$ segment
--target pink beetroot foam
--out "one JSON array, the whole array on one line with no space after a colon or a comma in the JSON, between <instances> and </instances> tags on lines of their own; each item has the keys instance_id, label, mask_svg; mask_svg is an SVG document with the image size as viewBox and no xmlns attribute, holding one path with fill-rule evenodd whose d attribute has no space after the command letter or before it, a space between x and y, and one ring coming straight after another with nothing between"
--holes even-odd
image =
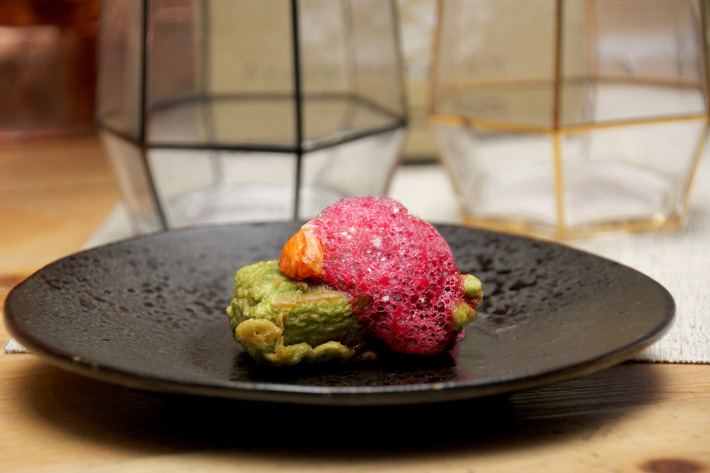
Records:
<instances>
[{"instance_id":1,"label":"pink beetroot foam","mask_svg":"<svg viewBox=\"0 0 710 473\"><path fill-rule=\"evenodd\" d=\"M403 353L429 355L440 353L453 345L456 334L452 328L452 308L462 300L463 290L460 275L449 246L433 226L409 214L406 208L393 199L376 197L343 199L322 211L311 223L323 247L323 279L325 283L348 293L353 299L357 314L368 332L382 340L394 351Z\"/></svg>"}]
</instances>

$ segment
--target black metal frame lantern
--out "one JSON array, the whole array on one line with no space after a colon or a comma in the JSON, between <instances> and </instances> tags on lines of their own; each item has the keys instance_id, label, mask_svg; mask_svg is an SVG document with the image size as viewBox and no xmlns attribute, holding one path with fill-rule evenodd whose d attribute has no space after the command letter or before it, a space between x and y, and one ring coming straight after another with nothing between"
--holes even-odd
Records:
<instances>
[{"instance_id":1,"label":"black metal frame lantern","mask_svg":"<svg viewBox=\"0 0 710 473\"><path fill-rule=\"evenodd\" d=\"M265 0L260 2L216 0L104 0L100 39L98 117L102 136L130 212L140 232L203 222L303 218L316 214L319 209L343 196L384 193L398 161L407 121L396 10L393 0Z\"/></svg>"}]
</instances>

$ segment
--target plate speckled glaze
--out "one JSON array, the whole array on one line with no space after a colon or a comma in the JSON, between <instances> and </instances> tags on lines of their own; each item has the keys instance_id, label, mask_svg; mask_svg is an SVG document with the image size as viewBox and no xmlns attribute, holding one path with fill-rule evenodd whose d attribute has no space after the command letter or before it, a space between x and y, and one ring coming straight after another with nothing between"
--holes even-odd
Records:
<instances>
[{"instance_id":1,"label":"plate speckled glaze","mask_svg":"<svg viewBox=\"0 0 710 473\"><path fill-rule=\"evenodd\" d=\"M255 365L234 342L224 310L230 297L234 271L244 264L277 257L283 243L299 226L291 222L197 227L139 237L71 255L41 269L11 291L5 303L6 324L13 335L37 355L61 367L97 379L148 390L254 400L318 404L395 404L455 400L518 390L597 371L632 357L659 337L673 320L674 301L663 287L645 275L611 261L556 244L464 227L441 225L437 227L449 243L461 272L477 274L483 282L486 296L477 320L467 330L467 337L450 356L422 359L392 357L371 363L279 369Z\"/></svg>"}]
</instances>

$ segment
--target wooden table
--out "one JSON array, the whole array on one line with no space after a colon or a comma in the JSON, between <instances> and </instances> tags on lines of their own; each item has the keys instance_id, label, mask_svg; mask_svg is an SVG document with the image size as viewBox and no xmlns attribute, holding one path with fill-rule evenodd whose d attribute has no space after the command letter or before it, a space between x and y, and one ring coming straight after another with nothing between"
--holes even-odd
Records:
<instances>
[{"instance_id":1,"label":"wooden table","mask_svg":"<svg viewBox=\"0 0 710 473\"><path fill-rule=\"evenodd\" d=\"M690 472L710 471L710 365L675 365L628 363L590 376L508 396L424 407L335 409L327 408L282 407L205 399L161 397L97 382L51 367L31 355L0 355L0 471L102 472L115 471L212 471L246 472L277 471L414 472L607 471ZM80 248L120 196L94 137L32 144L0 145L0 298L24 276L48 262ZM0 340L4 342L9 334L0 326Z\"/></svg>"}]
</instances>

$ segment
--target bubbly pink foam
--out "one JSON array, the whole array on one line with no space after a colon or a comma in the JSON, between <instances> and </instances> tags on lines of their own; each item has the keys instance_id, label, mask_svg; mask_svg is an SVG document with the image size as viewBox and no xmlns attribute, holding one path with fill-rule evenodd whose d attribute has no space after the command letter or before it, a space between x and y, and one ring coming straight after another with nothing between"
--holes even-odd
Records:
<instances>
[{"instance_id":1,"label":"bubbly pink foam","mask_svg":"<svg viewBox=\"0 0 710 473\"><path fill-rule=\"evenodd\" d=\"M386 343L395 352L429 355L440 353L453 345L456 334L452 328L451 312L454 306L462 300L463 290L460 275L449 246L433 226L409 214L406 208L393 199L377 197L343 199L322 211L320 215L311 222L324 249L324 282L351 295L359 317L368 331Z\"/></svg>"}]
</instances>

